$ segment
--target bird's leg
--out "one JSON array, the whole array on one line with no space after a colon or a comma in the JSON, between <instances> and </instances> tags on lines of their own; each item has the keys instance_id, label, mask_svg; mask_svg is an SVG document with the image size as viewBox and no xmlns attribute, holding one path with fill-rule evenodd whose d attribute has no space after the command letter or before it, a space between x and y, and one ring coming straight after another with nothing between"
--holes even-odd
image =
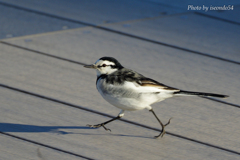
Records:
<instances>
[{"instance_id":1,"label":"bird's leg","mask_svg":"<svg viewBox=\"0 0 240 160\"><path fill-rule=\"evenodd\" d=\"M106 131L110 131L111 133L111 130L105 127L105 125L115 120L119 119L124 116L124 110L121 110L121 111L118 116L108 121L95 125L90 125L88 124L87 126L92 128L96 128L103 127Z\"/></svg>"},{"instance_id":2,"label":"bird's leg","mask_svg":"<svg viewBox=\"0 0 240 160\"><path fill-rule=\"evenodd\" d=\"M153 110L153 109L148 110L153 113L153 114L160 124L162 128L162 132L157 136L155 136L155 138L162 137L163 137L166 132L165 131L165 126L169 125L170 123L170 121L172 118L169 119L168 124L167 122L164 126L163 124L157 116Z\"/></svg>"}]
</instances>

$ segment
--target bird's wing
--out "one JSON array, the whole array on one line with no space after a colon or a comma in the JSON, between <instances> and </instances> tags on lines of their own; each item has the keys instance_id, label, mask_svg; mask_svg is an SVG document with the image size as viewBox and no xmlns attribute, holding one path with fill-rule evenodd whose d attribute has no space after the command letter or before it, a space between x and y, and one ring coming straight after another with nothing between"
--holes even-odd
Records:
<instances>
[{"instance_id":1,"label":"bird's wing","mask_svg":"<svg viewBox=\"0 0 240 160\"><path fill-rule=\"evenodd\" d=\"M124 85L121 87L125 87L131 89L136 90L139 92L148 92L146 93L153 92L176 92L181 90L171 87L167 86L152 79L146 77L136 72L126 68L124 68L120 70L115 72L107 77L107 82L111 83L109 84L114 84L114 81L116 84L114 85Z\"/></svg>"},{"instance_id":2,"label":"bird's wing","mask_svg":"<svg viewBox=\"0 0 240 160\"><path fill-rule=\"evenodd\" d=\"M149 92L149 91L158 92L163 92L161 91L168 92L176 92L181 90L171 87L167 86L152 79L146 77L134 71L128 69L124 69L122 73L121 74L122 77L125 81L134 83L136 86L138 90Z\"/></svg>"},{"instance_id":3,"label":"bird's wing","mask_svg":"<svg viewBox=\"0 0 240 160\"><path fill-rule=\"evenodd\" d=\"M181 90L171 87L167 86L154 80L149 78L144 77L142 78L141 78L135 82L138 83L140 86L145 87L149 87L156 88L163 91L176 92Z\"/></svg>"}]
</instances>

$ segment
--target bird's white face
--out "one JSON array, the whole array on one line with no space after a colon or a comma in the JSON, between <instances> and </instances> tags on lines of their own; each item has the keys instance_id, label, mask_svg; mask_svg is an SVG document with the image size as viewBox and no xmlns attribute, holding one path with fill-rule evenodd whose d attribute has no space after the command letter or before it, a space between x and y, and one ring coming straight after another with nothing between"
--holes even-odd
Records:
<instances>
[{"instance_id":1,"label":"bird's white face","mask_svg":"<svg viewBox=\"0 0 240 160\"><path fill-rule=\"evenodd\" d=\"M118 70L116 69L118 68L113 67L116 66L114 62L111 62L107 60L97 60L94 64L90 65L86 65L83 67L96 69L97 73L97 76L99 76L103 74L109 75L110 74Z\"/></svg>"}]
</instances>

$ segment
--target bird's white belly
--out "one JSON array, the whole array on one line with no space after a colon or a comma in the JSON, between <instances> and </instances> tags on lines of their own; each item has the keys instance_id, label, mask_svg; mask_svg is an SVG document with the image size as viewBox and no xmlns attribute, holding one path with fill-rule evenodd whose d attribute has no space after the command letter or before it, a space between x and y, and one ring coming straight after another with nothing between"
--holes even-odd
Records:
<instances>
[{"instance_id":1,"label":"bird's white belly","mask_svg":"<svg viewBox=\"0 0 240 160\"><path fill-rule=\"evenodd\" d=\"M105 83L104 80L100 80L97 84L97 88L102 97L111 104L118 108L125 110L132 111L137 110L141 110L145 108L150 109L151 109L150 105L157 102L161 101L169 97L169 95L161 95L161 93L158 94L154 93L151 92L147 93L138 92L138 90L135 90L134 87L119 86L107 85L103 84Z\"/></svg>"},{"instance_id":2,"label":"bird's white belly","mask_svg":"<svg viewBox=\"0 0 240 160\"><path fill-rule=\"evenodd\" d=\"M139 100L132 98L115 97L110 95L103 95L101 94L103 98L111 104L118 108L125 110L127 110L131 111L144 109L144 108L149 105L147 105L143 103L142 104Z\"/></svg>"}]
</instances>

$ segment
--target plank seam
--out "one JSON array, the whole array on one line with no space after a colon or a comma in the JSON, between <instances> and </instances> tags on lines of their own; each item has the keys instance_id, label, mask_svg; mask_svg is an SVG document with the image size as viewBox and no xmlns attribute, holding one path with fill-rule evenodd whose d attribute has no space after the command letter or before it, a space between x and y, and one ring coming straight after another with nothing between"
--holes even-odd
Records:
<instances>
[{"instance_id":1,"label":"plank seam","mask_svg":"<svg viewBox=\"0 0 240 160\"><path fill-rule=\"evenodd\" d=\"M37 145L47 148L61 152L67 154L82 158L90 160L94 160L94 159L78 154L68 151L55 147L48 145L38 142L31 140L21 137L14 135L4 132L0 131L0 134L10 137L14 138L27 142Z\"/></svg>"},{"instance_id":2,"label":"plank seam","mask_svg":"<svg viewBox=\"0 0 240 160\"><path fill-rule=\"evenodd\" d=\"M199 12L192 12L195 14L205 17L217 20L229 23L237 25L240 25L240 23L238 22L233 21L218 17L206 14Z\"/></svg>"},{"instance_id":3,"label":"plank seam","mask_svg":"<svg viewBox=\"0 0 240 160\"><path fill-rule=\"evenodd\" d=\"M81 65L85 65L87 64L76 61L64 58L57 56L52 55L50 54L35 50L31 49L16 45L3 41L0 41L0 43L11 46L17 48L32 52L46 56L53 58L54 58L65 61L76 64Z\"/></svg>"}]
</instances>

